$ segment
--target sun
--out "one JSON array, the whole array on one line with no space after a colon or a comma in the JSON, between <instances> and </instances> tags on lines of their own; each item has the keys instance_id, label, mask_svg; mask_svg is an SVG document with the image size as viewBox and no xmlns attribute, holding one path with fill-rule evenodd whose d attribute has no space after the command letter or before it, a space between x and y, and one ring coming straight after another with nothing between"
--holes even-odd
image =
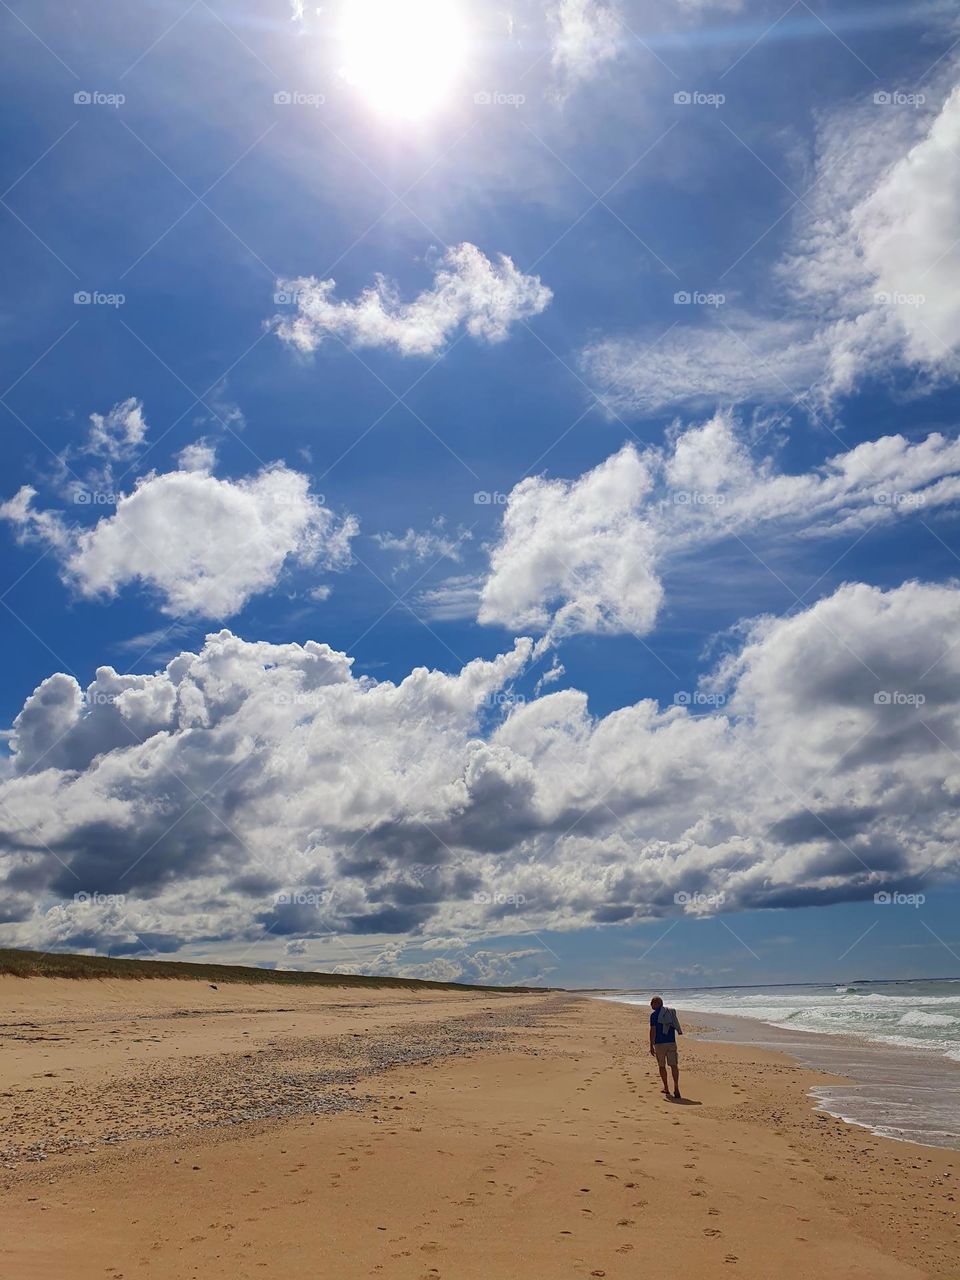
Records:
<instances>
[{"instance_id":1,"label":"sun","mask_svg":"<svg viewBox=\"0 0 960 1280\"><path fill-rule=\"evenodd\" d=\"M409 120L421 118L438 109L449 96L464 60L465 27L455 0L345 0L341 31L344 64L341 73L371 107L383 114Z\"/></svg>"}]
</instances>

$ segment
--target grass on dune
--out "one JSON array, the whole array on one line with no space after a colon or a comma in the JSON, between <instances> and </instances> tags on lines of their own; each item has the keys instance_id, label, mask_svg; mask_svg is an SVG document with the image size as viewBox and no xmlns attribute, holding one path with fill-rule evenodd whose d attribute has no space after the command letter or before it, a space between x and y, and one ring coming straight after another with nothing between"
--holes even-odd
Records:
<instances>
[{"instance_id":1,"label":"grass on dune","mask_svg":"<svg viewBox=\"0 0 960 1280\"><path fill-rule=\"evenodd\" d=\"M192 979L218 984L238 983L304 987L309 986L386 988L499 992L543 992L545 988L476 986L469 984L388 977L289 971L226 964L127 959L87 955L52 953L0 948L0 975L20 977L48 977L78 979Z\"/></svg>"}]
</instances>

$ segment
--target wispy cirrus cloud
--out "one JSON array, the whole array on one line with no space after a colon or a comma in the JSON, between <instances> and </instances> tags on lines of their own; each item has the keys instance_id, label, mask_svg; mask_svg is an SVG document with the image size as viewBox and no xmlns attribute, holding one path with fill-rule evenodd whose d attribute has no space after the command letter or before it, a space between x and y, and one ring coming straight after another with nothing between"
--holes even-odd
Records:
<instances>
[{"instance_id":1,"label":"wispy cirrus cloud","mask_svg":"<svg viewBox=\"0 0 960 1280\"><path fill-rule=\"evenodd\" d=\"M551 63L562 84L568 89L594 76L602 65L615 57L619 51L622 34L621 22L616 5L595 0L560 0L551 13L552 31Z\"/></svg>"},{"instance_id":2,"label":"wispy cirrus cloud","mask_svg":"<svg viewBox=\"0 0 960 1280\"><path fill-rule=\"evenodd\" d=\"M955 232L960 220L960 88L953 88L954 69L901 105L897 93L882 91L827 118L820 127L815 173L795 216L792 244L770 274L779 287L752 312L740 305L686 310L683 323L669 330L603 337L584 348L580 359L605 403L616 412L644 414L681 404L802 401L821 409L871 377L886 377L894 367L913 373L918 391L960 375L960 249Z\"/></svg>"}]
</instances>

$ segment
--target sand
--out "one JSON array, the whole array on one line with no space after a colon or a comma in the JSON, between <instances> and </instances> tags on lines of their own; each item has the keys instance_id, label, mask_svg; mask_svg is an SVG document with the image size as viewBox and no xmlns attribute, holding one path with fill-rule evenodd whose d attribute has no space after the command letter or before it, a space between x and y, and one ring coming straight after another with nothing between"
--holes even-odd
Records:
<instances>
[{"instance_id":1,"label":"sand","mask_svg":"<svg viewBox=\"0 0 960 1280\"><path fill-rule=\"evenodd\" d=\"M813 1111L805 1091L825 1079L779 1054L685 1036L681 1042L683 1105L662 1098L640 1010L576 997L222 987L184 981L82 981L0 978L0 1113L4 1119L0 1176L0 1275L5 1279L214 1280L386 1277L402 1280L659 1276L764 1280L899 1280L960 1275L955 1188L960 1171L958 1154L888 1141Z\"/></svg>"}]
</instances>

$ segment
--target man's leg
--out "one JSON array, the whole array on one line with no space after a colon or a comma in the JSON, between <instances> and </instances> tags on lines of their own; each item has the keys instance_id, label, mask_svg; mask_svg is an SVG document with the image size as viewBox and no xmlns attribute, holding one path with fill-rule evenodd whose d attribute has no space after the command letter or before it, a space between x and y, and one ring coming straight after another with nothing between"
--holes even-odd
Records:
<instances>
[{"instance_id":1,"label":"man's leg","mask_svg":"<svg viewBox=\"0 0 960 1280\"><path fill-rule=\"evenodd\" d=\"M665 1095L669 1096L669 1092L666 1060L664 1055L660 1053L656 1053L656 1058L662 1082L662 1090Z\"/></svg>"},{"instance_id":2,"label":"man's leg","mask_svg":"<svg viewBox=\"0 0 960 1280\"><path fill-rule=\"evenodd\" d=\"M674 1096L680 1097L679 1080L679 1071L678 1062L674 1061L671 1065L674 1089Z\"/></svg>"}]
</instances>

